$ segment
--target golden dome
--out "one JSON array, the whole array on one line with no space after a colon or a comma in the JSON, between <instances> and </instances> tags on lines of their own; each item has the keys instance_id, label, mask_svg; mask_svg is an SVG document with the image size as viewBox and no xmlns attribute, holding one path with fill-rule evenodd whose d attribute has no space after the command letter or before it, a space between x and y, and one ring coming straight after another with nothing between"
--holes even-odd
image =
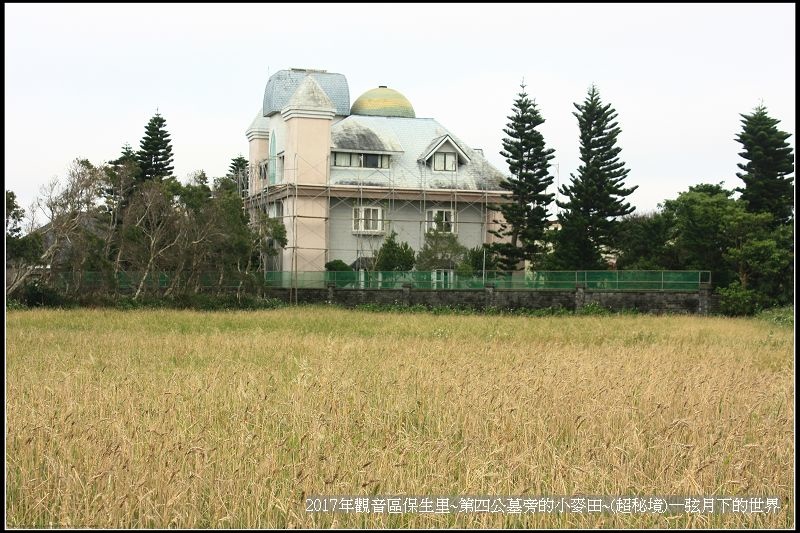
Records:
<instances>
[{"instance_id":1,"label":"golden dome","mask_svg":"<svg viewBox=\"0 0 800 533\"><path fill-rule=\"evenodd\" d=\"M377 88L369 90L356 99L351 108L351 115L357 115L396 117L415 118L415 112L410 102L400 93L385 86L380 86Z\"/></svg>"}]
</instances>

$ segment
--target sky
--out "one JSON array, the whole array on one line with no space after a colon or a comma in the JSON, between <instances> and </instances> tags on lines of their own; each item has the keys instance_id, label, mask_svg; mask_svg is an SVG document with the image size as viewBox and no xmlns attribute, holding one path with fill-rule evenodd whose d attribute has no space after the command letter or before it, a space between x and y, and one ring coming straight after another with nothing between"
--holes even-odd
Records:
<instances>
[{"instance_id":1,"label":"sky","mask_svg":"<svg viewBox=\"0 0 800 533\"><path fill-rule=\"evenodd\" d=\"M696 184L723 182L727 188L737 187L741 147L734 139L741 130L741 115L763 103L795 148L795 4L9 4L5 10L5 182L26 209L50 179L64 176L71 161L80 157L97 164L117 158L126 142L137 150L148 120L159 111L172 138L175 174L182 182L199 169L214 177L226 174L231 158L249 153L245 131L260 108L268 76L284 68L312 68L346 75L352 103L362 93L381 84L397 90L410 100L418 117L432 117L473 148L482 148L487 159L505 174L509 169L501 155L503 132L522 81L546 122L539 127L548 148L555 149L552 172L558 184L568 183L580 164L578 128L574 105L583 101L591 84L618 113L620 156L630 170L626 184L639 187L628 199L642 213Z\"/></svg>"}]
</instances>

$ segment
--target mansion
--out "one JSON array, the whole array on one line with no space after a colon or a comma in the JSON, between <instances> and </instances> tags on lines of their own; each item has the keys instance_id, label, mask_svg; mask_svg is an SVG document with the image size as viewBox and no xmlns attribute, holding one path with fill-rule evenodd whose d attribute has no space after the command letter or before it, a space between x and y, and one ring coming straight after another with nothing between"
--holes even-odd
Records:
<instances>
[{"instance_id":1,"label":"mansion","mask_svg":"<svg viewBox=\"0 0 800 533\"><path fill-rule=\"evenodd\" d=\"M270 271L322 271L326 262L339 259L357 269L367 266L387 235L395 230L399 242L407 242L416 252L421 249L426 232L433 227L456 234L460 243L470 249L497 239L489 231L496 228L502 215L491 207L506 201L499 184L504 176L485 159L481 150L472 148L433 118L417 118L412 104L399 92L383 85L367 91L352 103L345 75L318 70L292 69L273 73L266 85L263 102L246 133L249 144L249 181L244 202L252 217L260 211L283 220L289 244L277 254Z\"/></svg>"}]
</instances>

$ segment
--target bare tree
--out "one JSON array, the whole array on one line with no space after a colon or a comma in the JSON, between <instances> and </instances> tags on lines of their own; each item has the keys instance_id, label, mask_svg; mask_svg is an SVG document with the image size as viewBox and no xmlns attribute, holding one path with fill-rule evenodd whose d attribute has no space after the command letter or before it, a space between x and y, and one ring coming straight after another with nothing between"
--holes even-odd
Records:
<instances>
[{"instance_id":1,"label":"bare tree","mask_svg":"<svg viewBox=\"0 0 800 533\"><path fill-rule=\"evenodd\" d=\"M41 265L42 279L49 282L59 267L66 263L70 255L88 257L87 253L80 249L85 243L84 232L93 228L97 214L102 170L85 160L75 159L71 165L63 182L56 177L41 188L39 197L31 207L29 231L40 234L42 242L42 252L38 260L16 265L17 271L12 282L8 285L7 294L22 286Z\"/></svg>"},{"instance_id":2,"label":"bare tree","mask_svg":"<svg viewBox=\"0 0 800 533\"><path fill-rule=\"evenodd\" d=\"M185 226L180 221L182 213L173 203L171 196L162 183L150 181L139 185L131 200L123 221L123 235L126 242L126 255L130 263L141 268L141 277L134 295L135 300L141 294L148 276L154 272L158 272L158 268L167 251L174 247L184 238Z\"/></svg>"}]
</instances>

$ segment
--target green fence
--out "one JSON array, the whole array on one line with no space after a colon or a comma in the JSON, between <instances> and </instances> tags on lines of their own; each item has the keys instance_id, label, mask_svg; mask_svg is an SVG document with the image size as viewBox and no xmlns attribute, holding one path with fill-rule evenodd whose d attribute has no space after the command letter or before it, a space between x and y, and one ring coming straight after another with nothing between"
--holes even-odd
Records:
<instances>
[{"instance_id":1,"label":"green fence","mask_svg":"<svg viewBox=\"0 0 800 533\"><path fill-rule=\"evenodd\" d=\"M418 289L483 289L489 284L499 289L570 290L581 287L592 290L624 291L628 290L695 291L711 283L709 271L622 271L534 271L510 272L490 271L469 275L459 274L453 271L372 272L368 271L348 272L307 272L225 273L220 281L219 272L205 272L196 277L177 281L202 290L235 290L240 287L247 289L258 287L293 288L326 288L330 285L343 289L399 289L407 286ZM115 275L92 272L68 273L55 274L55 284L60 289L78 288L85 290L112 288L122 292L134 292L143 278L139 272L119 272ZM149 292L163 292L176 281L173 274L167 272L149 273L142 287Z\"/></svg>"},{"instance_id":2,"label":"green fence","mask_svg":"<svg viewBox=\"0 0 800 533\"><path fill-rule=\"evenodd\" d=\"M670 291L693 291L710 284L710 271L576 271L488 272L474 275L461 275L451 271L438 271L380 272L360 271L356 272L269 272L265 274L267 286L287 288L325 288L331 285L339 288L389 289L407 286L419 289L482 289L490 284L499 289L528 289L549 290L584 288L594 290L647 290Z\"/></svg>"}]
</instances>

